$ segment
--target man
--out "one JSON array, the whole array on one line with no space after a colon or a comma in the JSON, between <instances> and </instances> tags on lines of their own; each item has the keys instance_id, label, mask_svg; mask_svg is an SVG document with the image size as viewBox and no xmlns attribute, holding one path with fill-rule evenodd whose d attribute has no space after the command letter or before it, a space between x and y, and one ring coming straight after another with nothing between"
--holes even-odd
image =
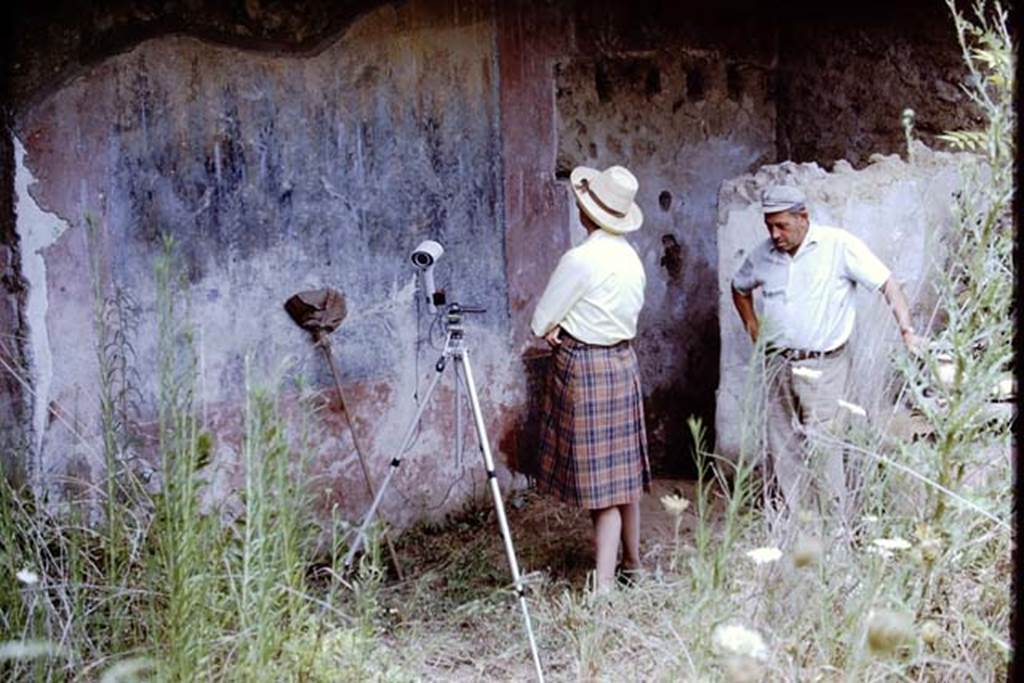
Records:
<instances>
[{"instance_id":1,"label":"man","mask_svg":"<svg viewBox=\"0 0 1024 683\"><path fill-rule=\"evenodd\" d=\"M544 338L553 350L542 416L539 487L566 502L589 510L594 527L595 561L595 590L600 593L612 587L620 540L623 547L623 570L629 574L639 570L639 498L649 489L650 475L637 359L629 341L636 336L637 319L644 302L645 274L641 260L624 236L640 228L644 216L634 200L638 187L637 179L625 167L613 166L601 172L585 167L574 168L570 178L581 222L588 234L583 243L563 254L538 303L530 325L535 335Z\"/></svg>"},{"instance_id":2,"label":"man","mask_svg":"<svg viewBox=\"0 0 1024 683\"><path fill-rule=\"evenodd\" d=\"M839 399L845 398L849 361L846 345L855 325L854 291L857 285L882 292L897 321L904 344L913 352L921 342L914 329L904 294L888 268L858 238L842 229L810 223L804 193L794 186L772 186L762 194L762 207L769 238L753 248L732 280L732 294L735 307L751 339L756 342L763 330L754 309L752 290L761 288L766 353L768 465L790 510L800 507L811 469L823 468L831 496L844 506L846 487L841 450L834 448L813 457L818 462L809 462L804 436L807 430L826 431L833 425L840 409Z\"/></svg>"}]
</instances>

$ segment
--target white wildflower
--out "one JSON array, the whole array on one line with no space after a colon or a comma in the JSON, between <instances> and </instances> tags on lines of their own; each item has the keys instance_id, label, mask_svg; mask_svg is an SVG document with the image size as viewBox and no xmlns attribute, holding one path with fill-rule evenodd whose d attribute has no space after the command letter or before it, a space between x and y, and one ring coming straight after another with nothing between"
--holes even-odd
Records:
<instances>
[{"instance_id":1,"label":"white wildflower","mask_svg":"<svg viewBox=\"0 0 1024 683\"><path fill-rule=\"evenodd\" d=\"M864 515L862 518L863 521L867 523L874 523L879 521L879 517L875 515Z\"/></svg>"},{"instance_id":2,"label":"white wildflower","mask_svg":"<svg viewBox=\"0 0 1024 683\"><path fill-rule=\"evenodd\" d=\"M840 407L856 415L863 416L867 416L866 410L862 407L856 404L841 399L837 399L837 402Z\"/></svg>"},{"instance_id":3,"label":"white wildflower","mask_svg":"<svg viewBox=\"0 0 1024 683\"><path fill-rule=\"evenodd\" d=\"M811 380L819 379L822 375L822 371L804 366L792 366L791 371L793 375L799 377Z\"/></svg>"},{"instance_id":4,"label":"white wildflower","mask_svg":"<svg viewBox=\"0 0 1024 683\"><path fill-rule=\"evenodd\" d=\"M158 672L158 666L154 659L140 658L122 660L116 663L105 671L98 683L116 683L122 681L151 680L149 676L143 674Z\"/></svg>"},{"instance_id":5,"label":"white wildflower","mask_svg":"<svg viewBox=\"0 0 1024 683\"><path fill-rule=\"evenodd\" d=\"M17 579L24 584L29 585L33 585L39 582L39 577L37 573L28 568L24 568L17 572L16 575Z\"/></svg>"},{"instance_id":6,"label":"white wildflower","mask_svg":"<svg viewBox=\"0 0 1024 683\"><path fill-rule=\"evenodd\" d=\"M661 503L666 511L675 516L680 516L690 505L689 501L685 498L679 495L665 495L660 498Z\"/></svg>"},{"instance_id":7,"label":"white wildflower","mask_svg":"<svg viewBox=\"0 0 1024 683\"><path fill-rule=\"evenodd\" d=\"M744 554L755 563L759 565L774 562L781 558L782 554L780 549L773 547L760 547L748 551Z\"/></svg>"},{"instance_id":8,"label":"white wildflower","mask_svg":"<svg viewBox=\"0 0 1024 683\"><path fill-rule=\"evenodd\" d=\"M893 538L879 538L872 541L873 544L878 547L886 550L893 551L906 550L912 548L911 543L899 537Z\"/></svg>"},{"instance_id":9,"label":"white wildflower","mask_svg":"<svg viewBox=\"0 0 1024 683\"><path fill-rule=\"evenodd\" d=\"M894 556L894 554L892 551L878 547L872 546L867 548L867 552L880 556L883 558L890 558Z\"/></svg>"},{"instance_id":10,"label":"white wildflower","mask_svg":"<svg viewBox=\"0 0 1024 683\"><path fill-rule=\"evenodd\" d=\"M940 383L946 387L951 387L954 383L956 375L956 365L951 361L945 362L940 359L937 364L937 376Z\"/></svg>"},{"instance_id":11,"label":"white wildflower","mask_svg":"<svg viewBox=\"0 0 1024 683\"><path fill-rule=\"evenodd\" d=\"M0 643L0 663L9 660L25 660L60 655L61 651L56 645L48 641L34 640L22 640L20 641L8 641Z\"/></svg>"},{"instance_id":12,"label":"white wildflower","mask_svg":"<svg viewBox=\"0 0 1024 683\"><path fill-rule=\"evenodd\" d=\"M757 632L737 624L723 624L716 627L712 635L712 640L716 647L728 654L750 657L761 660L767 658L768 649L761 635Z\"/></svg>"},{"instance_id":13,"label":"white wildflower","mask_svg":"<svg viewBox=\"0 0 1024 683\"><path fill-rule=\"evenodd\" d=\"M929 564L935 562L938 558L941 552L942 544L940 540L936 539L926 539L921 542L920 547L922 560Z\"/></svg>"}]
</instances>

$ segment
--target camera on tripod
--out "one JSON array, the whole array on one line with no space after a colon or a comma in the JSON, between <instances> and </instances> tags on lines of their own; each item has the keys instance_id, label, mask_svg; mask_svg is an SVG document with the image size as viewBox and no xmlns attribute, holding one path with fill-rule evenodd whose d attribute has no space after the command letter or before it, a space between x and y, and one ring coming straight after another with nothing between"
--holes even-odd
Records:
<instances>
[{"instance_id":1,"label":"camera on tripod","mask_svg":"<svg viewBox=\"0 0 1024 683\"><path fill-rule=\"evenodd\" d=\"M410 256L410 260L419 271L421 290L431 313L436 313L438 307L445 305L445 295L444 290L437 290L434 282L433 269L436 263L444 255L444 247L439 243L432 240L424 240L414 249Z\"/></svg>"},{"instance_id":2,"label":"camera on tripod","mask_svg":"<svg viewBox=\"0 0 1024 683\"><path fill-rule=\"evenodd\" d=\"M451 367L454 375L456 403L455 414L455 427L457 460L461 463L462 429L461 395L466 392L488 483L493 499L499 527L522 615L538 680L544 682L543 672L526 600L526 586L517 561L497 476L496 468L476 387L462 324L462 315L484 313L486 309L475 306L467 306L456 303L446 304L444 291L435 289L432 269L445 251L437 241L425 240L411 253L410 260L419 271L422 292L432 313L437 313L442 306L446 335L445 343L438 360L434 365L434 375L407 428L386 475L352 539L344 561L345 568L350 568L356 554L365 540L367 532L389 484L401 464L403 456L411 446L419 429L420 422L446 368Z\"/></svg>"},{"instance_id":3,"label":"camera on tripod","mask_svg":"<svg viewBox=\"0 0 1024 683\"><path fill-rule=\"evenodd\" d=\"M439 308L444 307L445 321L447 329L452 329L453 324L461 332L461 315L466 314L478 314L485 313L486 309L478 306L464 305L454 302L448 305L445 290L436 288L433 271L435 265L445 253L442 245L438 242L431 240L424 240L410 253L410 260L419 272L421 292L427 303L431 313L437 313Z\"/></svg>"}]
</instances>

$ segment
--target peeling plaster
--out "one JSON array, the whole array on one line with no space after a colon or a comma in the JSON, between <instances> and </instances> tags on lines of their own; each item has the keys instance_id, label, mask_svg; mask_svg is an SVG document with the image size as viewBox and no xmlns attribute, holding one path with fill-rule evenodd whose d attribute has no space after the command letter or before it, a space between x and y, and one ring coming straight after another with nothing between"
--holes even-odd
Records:
<instances>
[{"instance_id":1,"label":"peeling plaster","mask_svg":"<svg viewBox=\"0 0 1024 683\"><path fill-rule=\"evenodd\" d=\"M25 147L15 135L15 193L17 217L16 229L21 241L23 274L28 284L26 311L30 354L29 364L30 382L33 388L33 418L34 454L40 454L45 428L50 387L53 377L53 363L46 319L48 300L46 266L42 251L55 242L70 227L67 222L55 214L44 211L31 195L30 188L37 181L25 163Z\"/></svg>"}]
</instances>

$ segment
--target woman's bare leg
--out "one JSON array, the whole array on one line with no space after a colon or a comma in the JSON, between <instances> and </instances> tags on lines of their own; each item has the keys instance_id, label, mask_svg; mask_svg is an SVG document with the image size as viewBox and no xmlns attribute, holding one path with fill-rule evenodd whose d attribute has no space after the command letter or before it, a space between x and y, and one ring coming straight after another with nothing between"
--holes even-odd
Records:
<instances>
[{"instance_id":1,"label":"woman's bare leg","mask_svg":"<svg viewBox=\"0 0 1024 683\"><path fill-rule=\"evenodd\" d=\"M614 506L590 511L591 518L594 525L596 580L595 590L600 593L608 590L614 585L614 574L618 551L619 542L623 527L622 518L619 507Z\"/></svg>"},{"instance_id":2,"label":"woman's bare leg","mask_svg":"<svg viewBox=\"0 0 1024 683\"><path fill-rule=\"evenodd\" d=\"M640 553L639 549L640 529L640 513L639 500L634 502L618 506L621 518L621 538L623 550L623 558L622 565L625 570L634 570L640 568Z\"/></svg>"}]
</instances>

